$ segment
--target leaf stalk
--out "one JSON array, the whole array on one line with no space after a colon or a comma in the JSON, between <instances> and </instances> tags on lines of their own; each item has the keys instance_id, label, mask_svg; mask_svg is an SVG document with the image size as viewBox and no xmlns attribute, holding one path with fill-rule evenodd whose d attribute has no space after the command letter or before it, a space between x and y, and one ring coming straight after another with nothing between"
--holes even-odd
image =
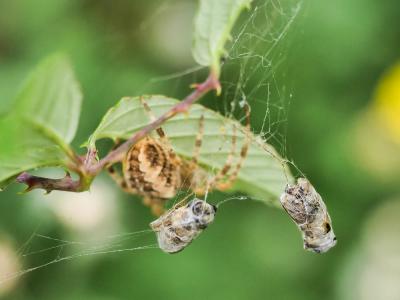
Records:
<instances>
[{"instance_id":1,"label":"leaf stalk","mask_svg":"<svg viewBox=\"0 0 400 300\"><path fill-rule=\"evenodd\" d=\"M219 96L221 90L221 86L218 77L212 70L206 80L202 83L193 85L195 90L168 111L139 131L121 145L111 151L102 160L97 160L97 151L94 147L90 147L85 157L79 157L70 147L64 147L70 159L71 159L69 169L75 172L79 175L79 180L73 180L68 171L64 178L58 179L52 179L32 175L26 172L21 173L16 179L17 182L26 184L29 187L23 192L28 192L34 189L43 189L48 193L54 190L73 192L82 192L88 190L93 179L105 168L110 165L123 160L126 152L135 144L151 132L159 127L165 122L180 113L187 113L193 104L210 91L215 90Z\"/></svg>"}]
</instances>

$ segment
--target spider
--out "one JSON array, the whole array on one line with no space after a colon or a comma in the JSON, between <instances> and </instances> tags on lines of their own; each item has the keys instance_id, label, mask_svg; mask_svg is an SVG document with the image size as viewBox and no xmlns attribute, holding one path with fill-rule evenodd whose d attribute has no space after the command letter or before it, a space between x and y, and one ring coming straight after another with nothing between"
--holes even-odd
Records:
<instances>
[{"instance_id":1,"label":"spider","mask_svg":"<svg viewBox=\"0 0 400 300\"><path fill-rule=\"evenodd\" d=\"M198 164L198 162L204 131L204 114L199 119L199 130L196 136L192 158L187 158L177 155L174 151L166 135L160 126L156 131L158 138L147 136L131 147L127 152L122 162L122 176L118 174L113 166L109 166L107 169L110 175L122 189L128 193L142 195L144 204L151 207L152 211L155 215L163 214L165 202L175 196L180 189L192 190L196 195L203 195L208 191L213 189L224 190L229 189L236 179L244 161L247 155L249 144L249 134L245 134L246 137L241 149L240 156L236 164L232 169L236 146L236 128L234 125L233 130L231 148L224 165L212 178L208 178L209 172ZM146 112L151 120L156 119L150 108L142 97L141 102ZM246 118L246 131L250 131L250 114L248 106L245 106Z\"/></svg>"}]
</instances>

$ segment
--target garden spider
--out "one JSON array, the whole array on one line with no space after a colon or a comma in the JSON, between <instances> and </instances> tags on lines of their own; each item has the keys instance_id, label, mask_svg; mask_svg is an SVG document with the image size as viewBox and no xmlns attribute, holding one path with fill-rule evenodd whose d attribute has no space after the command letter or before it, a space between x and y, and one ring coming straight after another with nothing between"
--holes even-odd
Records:
<instances>
[{"instance_id":1,"label":"garden spider","mask_svg":"<svg viewBox=\"0 0 400 300\"><path fill-rule=\"evenodd\" d=\"M164 210L164 205L167 200L174 197L180 189L192 190L196 195L203 195L211 189L225 190L230 188L236 179L244 161L247 155L249 145L250 117L249 107L245 104L246 120L246 128L245 141L242 146L239 159L232 169L236 146L236 126L233 126L233 131L231 148L224 165L212 178L209 178L209 172L198 164L198 160L202 143L204 131L204 116L202 115L199 120L199 130L196 138L192 157L190 159L177 155L172 148L166 135L161 127L156 129L158 138L147 136L131 147L127 152L122 162L122 176L118 174L113 166L109 166L107 169L110 175L124 191L128 193L141 195L145 204L151 207L153 214L160 215ZM155 119L150 108L142 97L141 102L146 112L149 116L151 120ZM231 168L232 172L228 174Z\"/></svg>"}]
</instances>

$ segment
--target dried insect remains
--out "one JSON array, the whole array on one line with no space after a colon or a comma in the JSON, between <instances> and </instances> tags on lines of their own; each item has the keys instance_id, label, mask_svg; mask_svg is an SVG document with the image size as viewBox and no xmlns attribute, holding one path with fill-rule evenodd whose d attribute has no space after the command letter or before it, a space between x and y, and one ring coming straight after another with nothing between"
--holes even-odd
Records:
<instances>
[{"instance_id":1,"label":"dried insect remains","mask_svg":"<svg viewBox=\"0 0 400 300\"><path fill-rule=\"evenodd\" d=\"M307 179L303 178L299 178L296 185L288 185L285 190L285 193L280 197L280 201L283 207L302 232L304 243L304 249L318 253L326 252L331 248L336 245L337 240L333 231L331 219L328 213L326 206L321 197Z\"/></svg>"},{"instance_id":2,"label":"dried insect remains","mask_svg":"<svg viewBox=\"0 0 400 300\"><path fill-rule=\"evenodd\" d=\"M183 250L187 246L196 238L197 238L202 231L207 228L209 224L213 222L217 208L200 199L195 198L185 205L179 207L179 205L166 212L166 213L150 224L151 227L156 234L159 246L164 252L171 253L176 253Z\"/></svg>"}]
</instances>

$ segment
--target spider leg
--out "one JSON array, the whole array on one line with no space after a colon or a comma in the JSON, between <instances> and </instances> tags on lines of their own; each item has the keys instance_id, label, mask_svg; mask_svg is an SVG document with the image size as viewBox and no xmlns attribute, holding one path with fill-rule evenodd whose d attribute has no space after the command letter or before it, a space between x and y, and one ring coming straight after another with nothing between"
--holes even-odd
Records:
<instances>
[{"instance_id":1,"label":"spider leg","mask_svg":"<svg viewBox=\"0 0 400 300\"><path fill-rule=\"evenodd\" d=\"M164 206L165 202L165 199L162 199L154 197L148 196L144 196L143 200L143 204L149 207L150 207L151 211L155 216L159 216L163 214L165 210Z\"/></svg>"},{"instance_id":2,"label":"spider leg","mask_svg":"<svg viewBox=\"0 0 400 300\"><path fill-rule=\"evenodd\" d=\"M175 158L177 157L169 140L162 127L158 127L156 130L157 133L160 138L161 142L169 148L170 152L171 158ZM147 103L143 97L140 97L141 104L143 105L144 109L151 121L152 121L156 120L156 116L153 113L150 107Z\"/></svg>"},{"instance_id":3,"label":"spider leg","mask_svg":"<svg viewBox=\"0 0 400 300\"><path fill-rule=\"evenodd\" d=\"M198 162L202 145L204 134L204 115L202 114L199 120L199 128L198 132L196 136L195 143L191 160L189 161L185 168L188 169L184 173L188 179L188 183L187 188L191 190L196 194L200 195L204 195L208 188L208 180L206 179L207 173L205 170L198 166ZM204 181L207 184L204 187Z\"/></svg>"},{"instance_id":4,"label":"spider leg","mask_svg":"<svg viewBox=\"0 0 400 300\"><path fill-rule=\"evenodd\" d=\"M235 153L236 147L236 128L237 127L233 126L233 132L232 137L231 148L224 165L215 176L210 179L205 179L205 186L201 184L197 184L193 189L197 195L203 195L207 192L215 187L227 174L231 168ZM196 146L199 145L200 147L203 134L200 130L198 136L196 140ZM197 159L195 155L193 161L197 164ZM199 151L195 149L197 152Z\"/></svg>"},{"instance_id":5,"label":"spider leg","mask_svg":"<svg viewBox=\"0 0 400 300\"><path fill-rule=\"evenodd\" d=\"M204 115L202 114L199 120L199 128L198 132L196 136L194 148L193 153L191 160L191 162L195 165L197 165L200 153L201 147L202 147L202 143L204 132Z\"/></svg>"},{"instance_id":6,"label":"spider leg","mask_svg":"<svg viewBox=\"0 0 400 300\"><path fill-rule=\"evenodd\" d=\"M143 107L151 122L155 121L156 120L156 116L153 113L150 107L147 103L143 97L140 97L140 100ZM162 127L158 127L156 130L157 133L160 138L165 144L169 145L169 142L167 137Z\"/></svg>"},{"instance_id":7,"label":"spider leg","mask_svg":"<svg viewBox=\"0 0 400 300\"><path fill-rule=\"evenodd\" d=\"M114 167L114 165L111 165L106 168L106 169L109 175L113 180L113 181L117 183L118 187L119 185L121 189L128 193L132 193L133 192L129 189L127 184L124 178L117 171ZM112 149L112 150L118 147L119 142L120 141L116 140L115 144Z\"/></svg>"},{"instance_id":8,"label":"spider leg","mask_svg":"<svg viewBox=\"0 0 400 300\"><path fill-rule=\"evenodd\" d=\"M132 190L128 188L128 186L126 183L125 179L115 170L114 166L110 166L106 168L109 175L113 180L115 182L116 182L119 187L123 190L128 193L132 193Z\"/></svg>"},{"instance_id":9,"label":"spider leg","mask_svg":"<svg viewBox=\"0 0 400 300\"><path fill-rule=\"evenodd\" d=\"M244 106L246 121L245 133L244 142L242 146L239 159L234 168L227 181L225 182L220 183L217 185L217 189L222 190L224 190L229 189L237 178L240 170L241 169L246 158L251 140L250 135L250 109L249 105L245 102Z\"/></svg>"},{"instance_id":10,"label":"spider leg","mask_svg":"<svg viewBox=\"0 0 400 300\"><path fill-rule=\"evenodd\" d=\"M237 140L236 137L236 126L233 126L232 131L233 129L232 135L231 148L224 165L223 166L216 175L209 180L207 182L206 191L212 190L215 187L219 188L220 183L230 170L232 166L233 160L235 155L236 145Z\"/></svg>"},{"instance_id":11,"label":"spider leg","mask_svg":"<svg viewBox=\"0 0 400 300\"><path fill-rule=\"evenodd\" d=\"M200 154L204 132L204 115L202 114L199 119L198 131L195 139L192 156L190 160L183 160L181 167L181 174L182 188L190 190L195 191L199 185L198 182L202 180L200 179L206 176L201 172L203 170L198 166L198 162Z\"/></svg>"},{"instance_id":12,"label":"spider leg","mask_svg":"<svg viewBox=\"0 0 400 300\"><path fill-rule=\"evenodd\" d=\"M188 202L188 198L189 200L192 196L193 198L194 193L192 192L190 193L177 203L172 207L175 209L176 209L180 207L185 206Z\"/></svg>"}]
</instances>

